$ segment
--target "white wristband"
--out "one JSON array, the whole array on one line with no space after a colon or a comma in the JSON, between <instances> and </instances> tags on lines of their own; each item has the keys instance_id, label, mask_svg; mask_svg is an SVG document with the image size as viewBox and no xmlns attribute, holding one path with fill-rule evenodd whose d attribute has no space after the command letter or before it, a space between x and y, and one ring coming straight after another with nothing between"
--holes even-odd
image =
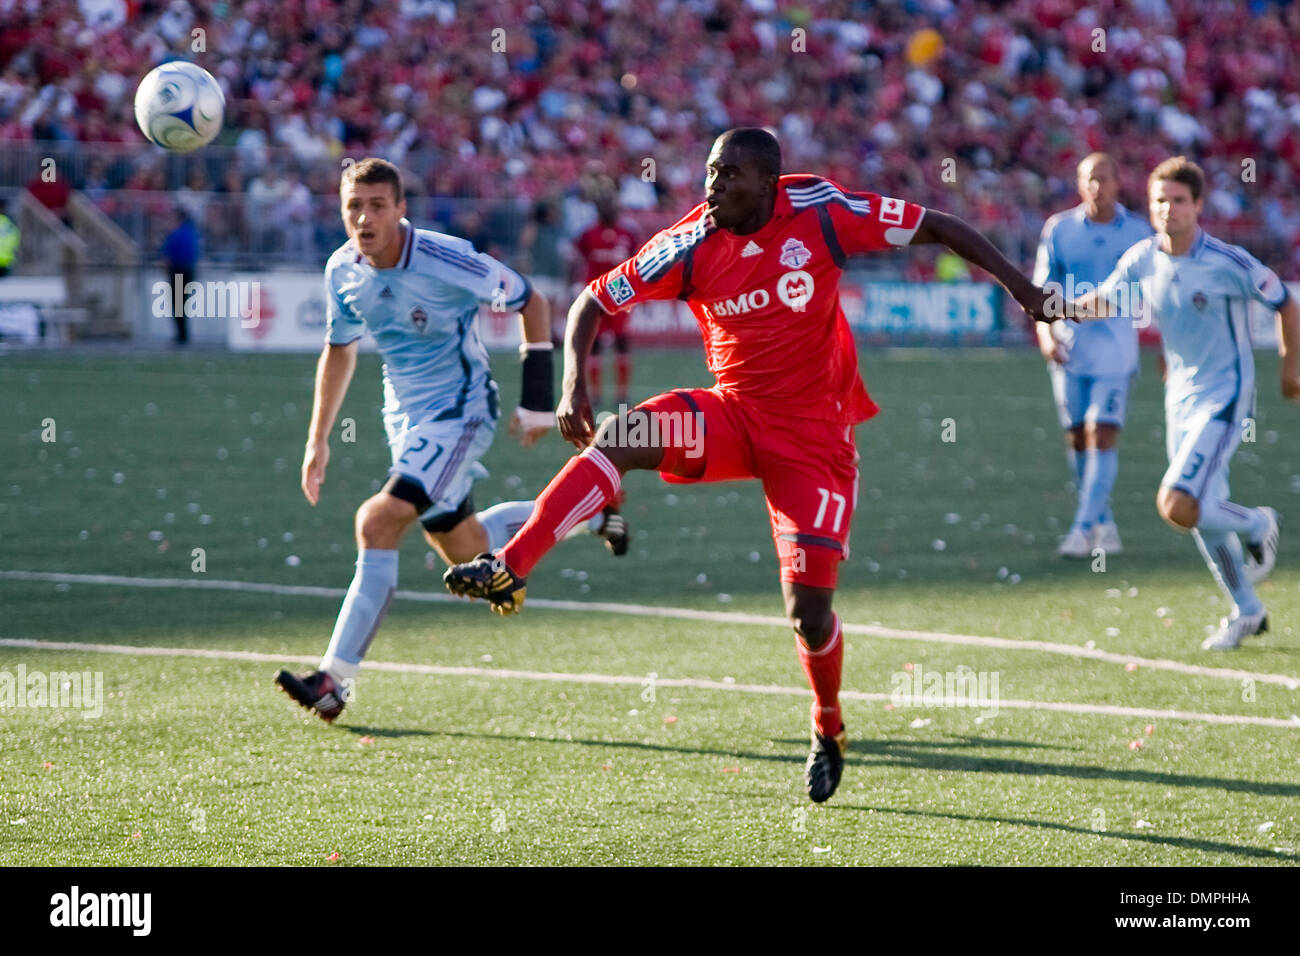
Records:
<instances>
[{"instance_id":1,"label":"white wristband","mask_svg":"<svg viewBox=\"0 0 1300 956\"><path fill-rule=\"evenodd\" d=\"M554 412L532 410L517 406L515 410L515 419L523 426L527 428L554 427L556 423L556 417Z\"/></svg>"}]
</instances>

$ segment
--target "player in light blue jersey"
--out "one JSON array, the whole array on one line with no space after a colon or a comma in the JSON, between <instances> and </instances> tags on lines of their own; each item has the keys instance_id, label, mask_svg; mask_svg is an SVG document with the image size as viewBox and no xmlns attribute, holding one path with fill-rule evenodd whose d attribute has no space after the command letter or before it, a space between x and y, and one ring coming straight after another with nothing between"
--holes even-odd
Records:
<instances>
[{"instance_id":1,"label":"player in light blue jersey","mask_svg":"<svg viewBox=\"0 0 1300 956\"><path fill-rule=\"evenodd\" d=\"M472 482L488 474L478 461L491 444L498 420L498 390L475 324L481 302L499 311L520 311L523 334L522 396L509 427L525 446L532 445L555 424L549 305L522 276L459 238L413 227L406 219L400 172L384 160L367 159L346 169L340 187L342 215L350 240L330 257L325 270L327 317L326 345L318 364L312 417L302 471L302 491L313 506L318 502L329 457L328 437L355 369L359 339L370 330L383 357L384 423L392 456L387 483L358 509L355 522L358 557L355 575L341 607L331 640L318 670L298 676L282 670L275 680L290 696L329 722L341 713L361 664L396 589L399 541L418 517L432 548L450 565L501 547L532 514L533 501L506 502L475 514L471 493ZM578 527L600 535L616 555L627 551L627 523L611 508Z\"/></svg>"},{"instance_id":2,"label":"player in light blue jersey","mask_svg":"<svg viewBox=\"0 0 1300 956\"><path fill-rule=\"evenodd\" d=\"M1096 549L1117 554L1123 547L1109 504L1118 469L1117 435L1124 425L1130 384L1138 368L1137 330L1131 316L1119 315L1086 326L1041 323L1036 326L1040 349L1047 360L1060 423L1066 434L1067 452L1076 477L1079 498L1072 523L1057 552L1064 557L1087 558ZM1124 251L1153 232L1147 222L1118 203L1119 184L1118 167L1108 154L1092 153L1077 166L1077 185L1082 204L1048 218L1042 230L1033 278L1035 285L1059 284L1066 299L1073 299L1093 289L1108 276Z\"/></svg>"},{"instance_id":3,"label":"player in light blue jersey","mask_svg":"<svg viewBox=\"0 0 1300 956\"><path fill-rule=\"evenodd\" d=\"M1253 586L1273 569L1278 548L1278 514L1269 507L1246 508L1229 500L1228 464L1246 429L1254 427L1255 368L1247 320L1247 304L1252 298L1278 311L1282 393L1290 400L1300 400L1300 308L1276 275L1242 248L1221 242L1199 228L1197 220L1203 206L1204 178L1200 168L1181 156L1163 162L1151 174L1148 185L1151 220L1158 234L1130 248L1097 291L1072 303L1076 320L1132 310L1136 298L1160 326L1166 359L1166 442L1170 463L1157 494L1158 513L1175 528L1191 531L1214 576L1233 604L1229 615L1203 643L1203 649L1226 650L1237 647L1245 637L1267 631L1267 613ZM1245 535L1250 558L1247 562L1238 535Z\"/></svg>"}]
</instances>

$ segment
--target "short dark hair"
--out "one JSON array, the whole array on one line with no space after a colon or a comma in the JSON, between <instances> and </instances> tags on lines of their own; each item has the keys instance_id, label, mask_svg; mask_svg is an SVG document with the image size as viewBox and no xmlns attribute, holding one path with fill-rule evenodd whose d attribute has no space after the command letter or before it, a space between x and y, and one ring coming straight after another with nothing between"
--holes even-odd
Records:
<instances>
[{"instance_id":1,"label":"short dark hair","mask_svg":"<svg viewBox=\"0 0 1300 956\"><path fill-rule=\"evenodd\" d=\"M1203 196L1205 180L1203 170L1196 164L1184 156L1180 155L1168 159L1159 164L1151 173L1148 182L1148 190L1156 181L1174 181L1187 186L1191 192L1193 201L1199 200Z\"/></svg>"},{"instance_id":2,"label":"short dark hair","mask_svg":"<svg viewBox=\"0 0 1300 956\"><path fill-rule=\"evenodd\" d=\"M769 130L759 127L740 127L723 132L722 137L726 143L735 145L745 152L757 164L763 175L780 176L782 165L781 149L778 140Z\"/></svg>"},{"instance_id":3,"label":"short dark hair","mask_svg":"<svg viewBox=\"0 0 1300 956\"><path fill-rule=\"evenodd\" d=\"M370 157L345 167L341 177L340 190L349 183L371 185L390 184L393 191L395 204L402 202L404 194L400 170L390 162L380 158Z\"/></svg>"}]
</instances>

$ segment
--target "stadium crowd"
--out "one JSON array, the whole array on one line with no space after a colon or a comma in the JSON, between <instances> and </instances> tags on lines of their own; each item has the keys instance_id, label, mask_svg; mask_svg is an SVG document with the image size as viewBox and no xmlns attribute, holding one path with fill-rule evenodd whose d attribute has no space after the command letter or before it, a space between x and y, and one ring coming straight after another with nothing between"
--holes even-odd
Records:
<instances>
[{"instance_id":1,"label":"stadium crowd","mask_svg":"<svg viewBox=\"0 0 1300 956\"><path fill-rule=\"evenodd\" d=\"M108 210L143 200L118 190L180 190L209 236L293 254L316 253L338 236L332 194L342 158L384 155L407 169L413 193L447 202L444 223L519 261L518 238L544 232L557 215L570 238L589 223L592 185L604 182L646 227L669 221L698 201L708 143L720 129L741 124L770 125L782 136L789 169L816 168L849 186L895 195L963 215L1027 265L1044 217L1074 202L1073 167L1082 154L1102 148L1120 160L1127 202L1139 203L1147 171L1171 153L1185 152L1203 164L1209 179L1206 226L1290 273L1300 264L1300 3L1221 0L1103 0L1081 10L1068 0L920 0L783 3L767 0L548 1L354 0L5 0L0 3L0 141L53 141L76 161L74 181ZM193 58L219 78L227 92L227 127L215 149L177 166L145 148L83 150L78 143L141 144L130 107L135 84L146 69L170 57ZM530 230L519 230L520 216L491 223L493 203L533 205Z\"/></svg>"}]
</instances>

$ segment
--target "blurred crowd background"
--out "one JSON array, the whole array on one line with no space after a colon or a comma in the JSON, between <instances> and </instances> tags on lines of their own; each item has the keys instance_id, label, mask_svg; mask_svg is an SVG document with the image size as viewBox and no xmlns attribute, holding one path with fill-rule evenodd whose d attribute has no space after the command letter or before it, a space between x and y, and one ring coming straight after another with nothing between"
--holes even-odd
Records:
<instances>
[{"instance_id":1,"label":"blurred crowd background","mask_svg":"<svg viewBox=\"0 0 1300 956\"><path fill-rule=\"evenodd\" d=\"M991 235L1008 254L1028 268L1044 217L1076 202L1073 166L1087 152L1104 149L1120 160L1126 204L1141 207L1146 173L1170 154L1186 153L1205 166L1211 186L1204 216L1208 229L1246 246L1288 277L1300 272L1300 4L1233 0L1131 0L1116 2L933 0L793 2L770 0L461 0L0 0L0 191L31 185L56 210L67 188L80 189L147 248L157 248L179 203L198 225L208 261L317 267L343 238L335 191L344 158L383 155L405 169L413 218L455 232L529 272L568 276L571 240L594 221L596 198L614 196L629 227L643 239L699 202L708 147L717 132L734 125L770 125L783 141L787 171L816 171L851 187L898 196L957 213ZM214 74L227 92L226 127L216 144L190 156L172 156L143 142L131 112L135 86L148 69L171 58L193 59ZM934 260L912 256L879 264L923 278ZM38 179L43 157L53 157L64 177L52 185Z\"/></svg>"}]
</instances>

